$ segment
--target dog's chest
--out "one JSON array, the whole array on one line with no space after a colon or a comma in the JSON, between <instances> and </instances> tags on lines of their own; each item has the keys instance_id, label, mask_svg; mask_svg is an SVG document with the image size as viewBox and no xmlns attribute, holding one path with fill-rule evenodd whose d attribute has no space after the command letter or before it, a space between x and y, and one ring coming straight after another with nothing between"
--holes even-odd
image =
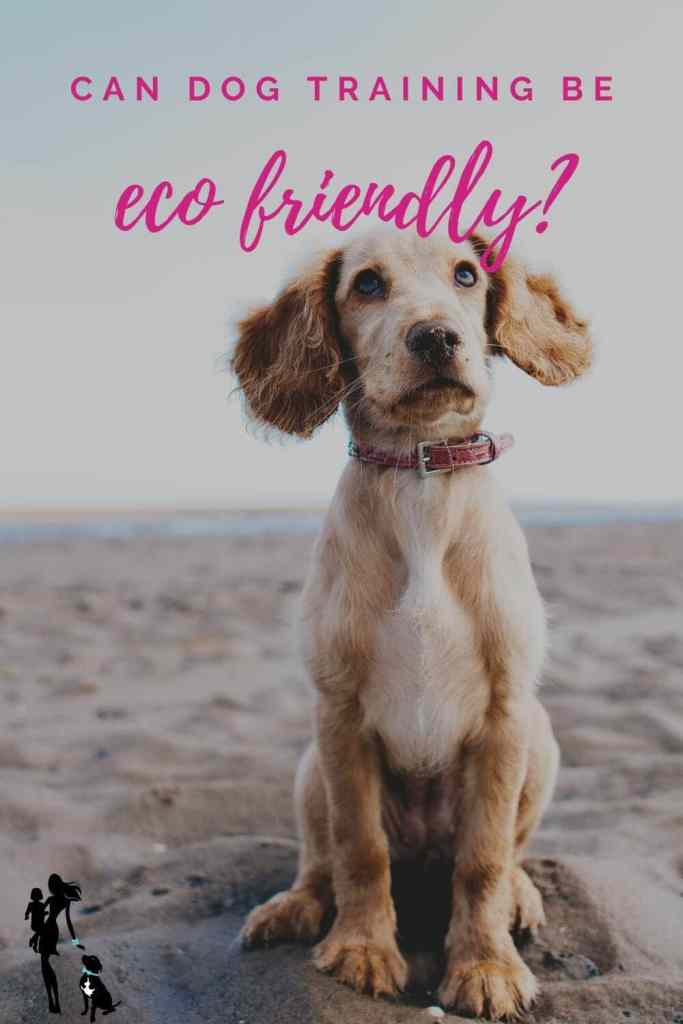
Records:
<instances>
[{"instance_id":1,"label":"dog's chest","mask_svg":"<svg viewBox=\"0 0 683 1024\"><path fill-rule=\"evenodd\" d=\"M479 650L476 624L472 614L459 599L444 570L447 537L421 522L415 523L404 542L406 583L396 606L386 611L375 625L371 673L361 693L366 725L379 735L394 766L404 771L436 772L453 761L461 741L479 722L487 704L487 683Z\"/></svg>"}]
</instances>

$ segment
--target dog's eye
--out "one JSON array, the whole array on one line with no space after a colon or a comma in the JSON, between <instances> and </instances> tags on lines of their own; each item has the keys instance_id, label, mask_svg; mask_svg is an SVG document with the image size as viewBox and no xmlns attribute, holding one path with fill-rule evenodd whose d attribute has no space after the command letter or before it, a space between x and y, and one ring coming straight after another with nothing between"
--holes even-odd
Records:
<instances>
[{"instance_id":1,"label":"dog's eye","mask_svg":"<svg viewBox=\"0 0 683 1024\"><path fill-rule=\"evenodd\" d=\"M366 296L379 296L384 294L385 287L382 279L379 274L370 269L364 269L355 278L353 286L354 290L360 294Z\"/></svg>"},{"instance_id":2,"label":"dog's eye","mask_svg":"<svg viewBox=\"0 0 683 1024\"><path fill-rule=\"evenodd\" d=\"M468 288L473 286L477 280L477 276L475 271L471 264L467 263L460 263L455 267L454 278L457 285Z\"/></svg>"}]
</instances>

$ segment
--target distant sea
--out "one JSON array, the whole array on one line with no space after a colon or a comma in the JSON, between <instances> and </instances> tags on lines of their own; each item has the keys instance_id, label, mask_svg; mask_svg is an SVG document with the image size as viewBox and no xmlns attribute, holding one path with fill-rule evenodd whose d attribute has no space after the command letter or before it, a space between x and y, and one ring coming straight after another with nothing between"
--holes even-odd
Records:
<instances>
[{"instance_id":1,"label":"distant sea","mask_svg":"<svg viewBox=\"0 0 683 1024\"><path fill-rule=\"evenodd\" d=\"M27 543L83 539L122 540L139 537L250 537L262 535L304 535L317 533L323 519L323 511L259 510L239 512L164 512L128 513L124 511L108 513L83 511L72 517L62 513L53 517L48 512L15 518L6 510L0 519L0 543ZM513 508L524 526L554 526L597 525L615 522L626 523L657 523L674 522L683 519L683 505L637 503L619 504L513 503Z\"/></svg>"}]
</instances>

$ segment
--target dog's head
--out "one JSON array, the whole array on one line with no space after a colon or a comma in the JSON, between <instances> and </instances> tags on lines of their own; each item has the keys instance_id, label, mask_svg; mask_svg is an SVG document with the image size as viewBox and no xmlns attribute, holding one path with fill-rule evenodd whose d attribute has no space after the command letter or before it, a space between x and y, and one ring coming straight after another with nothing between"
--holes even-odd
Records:
<instances>
[{"instance_id":1,"label":"dog's head","mask_svg":"<svg viewBox=\"0 0 683 1024\"><path fill-rule=\"evenodd\" d=\"M84 955L82 958L82 962L85 968L92 973L99 975L103 969L100 961L98 957L94 955Z\"/></svg>"},{"instance_id":2,"label":"dog's head","mask_svg":"<svg viewBox=\"0 0 683 1024\"><path fill-rule=\"evenodd\" d=\"M412 431L424 437L464 436L478 428L491 395L491 358L503 354L544 385L561 385L581 375L590 366L591 346L585 323L576 316L551 277L530 275L521 265L508 258L500 270L489 275L478 262L485 243L475 238L458 245L436 238L425 240L409 233L375 234L320 258L313 267L290 282L270 305L257 310L241 322L232 362L252 417L289 434L308 437L344 403L348 420L388 431Z\"/></svg>"}]
</instances>

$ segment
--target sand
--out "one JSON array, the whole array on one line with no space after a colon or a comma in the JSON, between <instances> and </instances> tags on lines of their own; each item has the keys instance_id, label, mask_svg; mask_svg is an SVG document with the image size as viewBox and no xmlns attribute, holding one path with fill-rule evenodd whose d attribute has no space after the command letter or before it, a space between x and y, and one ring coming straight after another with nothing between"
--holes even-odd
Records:
<instances>
[{"instance_id":1,"label":"sand","mask_svg":"<svg viewBox=\"0 0 683 1024\"><path fill-rule=\"evenodd\" d=\"M30 890L54 871L84 887L72 918L85 946L105 963L103 978L120 1006L113 1021L252 1024L427 1022L428 992L394 1004L358 996L315 972L307 950L287 945L268 952L241 953L236 936L247 909L291 881L297 855L290 793L296 762L308 739L310 698L290 630L313 537L289 536L104 540L75 538L0 546L0 764L3 780L0 827L0 1019L15 1022L48 1020L44 989L23 916ZM530 528L533 566L552 615L552 646L543 691L562 750L563 764L556 796L530 851L529 869L544 895L549 924L523 953L542 981L543 995L529 1021L604 1024L682 1024L683 1012L683 524ZM56 964L64 1019L80 1019L80 953L64 942Z\"/></svg>"}]
</instances>

